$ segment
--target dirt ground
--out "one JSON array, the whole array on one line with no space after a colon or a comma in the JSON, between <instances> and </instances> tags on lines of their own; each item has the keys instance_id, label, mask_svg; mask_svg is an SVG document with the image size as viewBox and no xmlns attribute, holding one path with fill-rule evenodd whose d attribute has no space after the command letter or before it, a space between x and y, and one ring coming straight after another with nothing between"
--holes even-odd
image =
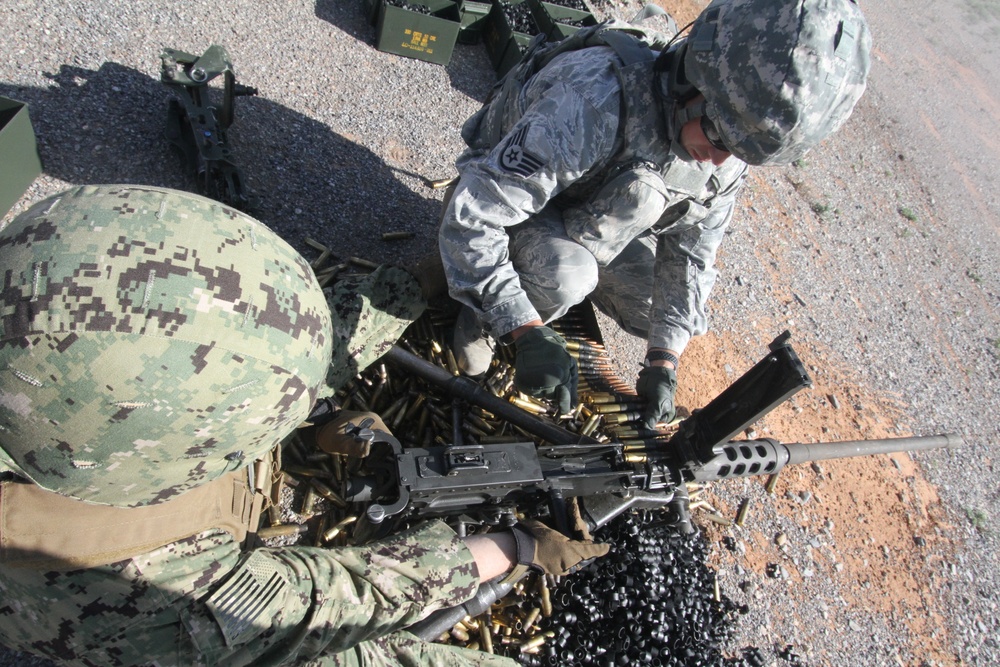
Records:
<instances>
[{"instance_id":1,"label":"dirt ground","mask_svg":"<svg viewBox=\"0 0 1000 667\"><path fill-rule=\"evenodd\" d=\"M778 565L786 571L787 586L779 600L768 598L775 623L781 618L799 626L797 610L816 607L816 570L827 574L850 608L890 618L906 632L896 640L909 649L895 659L898 664L963 664L954 649L960 640L949 633L949 608L938 577L947 558L961 547L953 538L955 526L942 506L938 491L910 455L904 453L789 467L780 473L772 494L764 499L768 511L812 534L822 531L822 543L812 540L807 559L791 558L784 533L763 531L781 522L754 520L754 514L764 511L757 501L743 527L723 527L701 520L710 540L721 545L730 537L747 543L738 561L761 580L769 579L768 568ZM871 390L849 373L839 373L833 361L838 356L818 340L796 342L796 348L813 372L814 384L756 425L756 437L774 437L785 442L811 442L896 437L912 433L907 420L912 407L903 396ZM678 404L694 408L705 404L748 367L744 335L725 330L694 339L684 354L683 367L699 369L697 373L680 373ZM800 226L812 224L800 212L819 200L821 187L804 179L791 183L798 198L792 211L785 197L775 193L770 180L752 172L747 188L754 193L753 205L745 214L752 224L759 211L768 211L772 219L783 220L789 237L803 233ZM780 300L789 303L799 298L781 265L780 251L762 244L756 251ZM981 105L997 119L997 103L984 80L973 69L953 63L960 79ZM709 491L707 501L725 517L735 518L743 492L728 492L719 481ZM697 16L705 3L685 0L656 0L683 24ZM957 157L951 163L979 207L989 196ZM823 612L825 627L809 627L806 634L814 637L842 633L847 624L840 614ZM725 547L713 550L713 563L722 570L730 569L735 561ZM758 330L778 332L783 325L777 316L774 323L756 322ZM827 664L818 650L806 664ZM886 54L876 48L875 57L893 69L899 64L885 62ZM982 137L984 145L998 148L993 135ZM725 250L720 257L721 271L726 272ZM767 479L756 478L751 483L761 488Z\"/></svg>"}]
</instances>

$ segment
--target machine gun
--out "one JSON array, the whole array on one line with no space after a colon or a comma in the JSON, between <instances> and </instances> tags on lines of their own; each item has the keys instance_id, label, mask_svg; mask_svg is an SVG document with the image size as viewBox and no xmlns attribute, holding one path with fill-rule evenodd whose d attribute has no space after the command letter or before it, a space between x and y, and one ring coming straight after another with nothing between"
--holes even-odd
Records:
<instances>
[{"instance_id":1,"label":"machine gun","mask_svg":"<svg viewBox=\"0 0 1000 667\"><path fill-rule=\"evenodd\" d=\"M227 131L235 118L234 101L236 96L256 95L258 89L237 84L230 60L225 48L219 45L211 45L201 57L173 49L165 49L161 55L161 81L175 90L181 98L171 100L168 107L166 136L180 154L186 165L195 175L199 192L206 196L245 211L256 205L256 199L249 191L239 169L231 159ZM219 76L223 77L220 104L213 104L209 94L212 89L208 84Z\"/></svg>"},{"instance_id":2,"label":"machine gun","mask_svg":"<svg viewBox=\"0 0 1000 667\"><path fill-rule=\"evenodd\" d=\"M391 450L391 456L383 457L385 476L378 480L356 480L348 498L358 501L374 499L363 520L375 535L388 533L398 522L416 518L447 517L462 530L467 523L505 526L513 524L519 511L532 516L548 516L563 533L570 534L566 500L574 497L589 530L596 530L630 509L670 508L675 526L686 535L697 532L691 521L685 482L705 481L776 473L786 465L837 458L962 446L962 438L956 434L818 444L781 443L773 439L737 440L732 438L812 382L790 343L787 331L770 344L768 354L701 410L682 422L673 437L637 446L611 442L603 443L542 420L489 393L472 380L456 376L396 346L387 354L386 360L448 393L454 398L456 415L464 402L480 406L542 440L541 446L532 442L485 445L465 442L456 416L451 446L404 449L390 434L362 429L357 434ZM512 589L512 582L486 581L473 598L461 606L438 611L407 629L424 640L433 640L466 616L478 616ZM390 503L378 500L382 492L392 496Z\"/></svg>"},{"instance_id":3,"label":"machine gun","mask_svg":"<svg viewBox=\"0 0 1000 667\"><path fill-rule=\"evenodd\" d=\"M454 523L499 526L514 525L517 512L548 518L561 531L570 535L567 499L576 498L587 526L593 531L631 508L668 507L678 528L687 535L696 531L690 520L685 483L777 473L785 465L832 458L960 446L958 434L821 444L781 443L773 439L731 440L736 435L812 382L789 342L787 331L770 344L768 354L712 401L683 422L670 439L649 439L642 445L602 442L549 423L486 391L474 381L453 374L395 346L384 359L446 392L455 400L453 441L450 445L404 449L391 434L363 429L356 434L373 442L376 474L354 478L347 490L347 500L369 502L363 521L366 538L374 539L395 531L401 523L418 518L446 517ZM542 440L540 446L532 441L485 445L465 440L457 416L466 402L481 407Z\"/></svg>"}]
</instances>

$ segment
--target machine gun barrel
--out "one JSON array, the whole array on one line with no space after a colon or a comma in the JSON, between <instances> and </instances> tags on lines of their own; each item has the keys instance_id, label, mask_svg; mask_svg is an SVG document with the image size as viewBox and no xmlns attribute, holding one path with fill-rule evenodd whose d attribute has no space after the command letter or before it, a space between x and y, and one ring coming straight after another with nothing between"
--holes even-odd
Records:
<instances>
[{"instance_id":1,"label":"machine gun barrel","mask_svg":"<svg viewBox=\"0 0 1000 667\"><path fill-rule=\"evenodd\" d=\"M530 433L554 445L589 444L598 444L596 439L581 435L542 420L510 403L493 395L468 378L453 375L447 371L395 345L389 351L384 358L405 370L444 390L453 397L478 406L500 417Z\"/></svg>"},{"instance_id":2,"label":"machine gun barrel","mask_svg":"<svg viewBox=\"0 0 1000 667\"><path fill-rule=\"evenodd\" d=\"M706 463L681 469L687 481L708 481L775 473L785 466L814 461L910 451L961 447L964 443L960 435L952 433L940 435L845 441L824 443L780 443L772 439L730 441L716 448L716 455Z\"/></svg>"},{"instance_id":3,"label":"machine gun barrel","mask_svg":"<svg viewBox=\"0 0 1000 667\"><path fill-rule=\"evenodd\" d=\"M942 448L958 448L964 445L962 437L955 433L937 435L880 439L844 441L828 443L787 443L783 445L788 451L788 464L794 464L829 459L901 452L926 450Z\"/></svg>"}]
</instances>

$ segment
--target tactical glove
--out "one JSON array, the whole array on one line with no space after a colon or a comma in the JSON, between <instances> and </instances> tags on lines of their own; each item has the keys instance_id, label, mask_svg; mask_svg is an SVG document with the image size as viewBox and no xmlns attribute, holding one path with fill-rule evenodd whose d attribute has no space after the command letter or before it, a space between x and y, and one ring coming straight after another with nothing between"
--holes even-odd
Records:
<instances>
[{"instance_id":1,"label":"tactical glove","mask_svg":"<svg viewBox=\"0 0 1000 667\"><path fill-rule=\"evenodd\" d=\"M636 387L639 397L646 402L642 412L643 423L646 429L654 429L659 422L667 422L672 421L676 413L675 406L675 395L677 387L677 379L676 370L665 366L647 366L640 371Z\"/></svg>"},{"instance_id":2,"label":"tactical glove","mask_svg":"<svg viewBox=\"0 0 1000 667\"><path fill-rule=\"evenodd\" d=\"M560 414L565 414L571 411L577 402L578 370L576 360L568 353L565 340L549 327L539 326L530 329L516 339L516 354L514 383L517 389L533 397L550 399L557 403Z\"/></svg>"},{"instance_id":3,"label":"tactical glove","mask_svg":"<svg viewBox=\"0 0 1000 667\"><path fill-rule=\"evenodd\" d=\"M608 544L600 544L590 541L581 541L573 540L535 520L526 520L518 523L511 529L515 539L518 565L505 580L516 580L528 569L534 569L550 575L560 576L570 574L585 566L593 559L607 554L610 548Z\"/></svg>"},{"instance_id":4,"label":"tactical glove","mask_svg":"<svg viewBox=\"0 0 1000 667\"><path fill-rule=\"evenodd\" d=\"M377 430L387 433L391 433L378 414L371 412L362 412L342 410L336 418L320 427L315 432L316 445L324 452L332 454L339 454L363 458L369 454L373 440L370 431Z\"/></svg>"}]
</instances>

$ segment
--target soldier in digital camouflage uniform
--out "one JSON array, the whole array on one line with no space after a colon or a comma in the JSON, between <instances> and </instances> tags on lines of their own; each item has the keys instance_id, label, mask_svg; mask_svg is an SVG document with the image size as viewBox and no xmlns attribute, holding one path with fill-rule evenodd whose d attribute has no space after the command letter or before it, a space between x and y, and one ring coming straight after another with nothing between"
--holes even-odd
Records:
<instances>
[{"instance_id":1,"label":"soldier in digital camouflage uniform","mask_svg":"<svg viewBox=\"0 0 1000 667\"><path fill-rule=\"evenodd\" d=\"M544 46L509 73L481 110L464 124L463 137L470 147L457 161L460 178L444 214L439 239L451 295L465 304L454 336L459 365L471 376L487 370L493 339L516 346L516 379L521 390L556 400L564 412L575 402L576 367L561 338L545 325L587 297L629 332L647 340L647 356L637 384L647 428L673 417L677 361L691 337L707 330L705 302L716 279L715 257L731 219L747 166L791 163L845 122L864 89L869 65L870 34L854 0L713 0L688 32L657 54L655 40L638 41L619 30L582 31L577 37L585 48L546 51Z\"/></svg>"},{"instance_id":2,"label":"soldier in digital camouflage uniform","mask_svg":"<svg viewBox=\"0 0 1000 667\"><path fill-rule=\"evenodd\" d=\"M606 545L568 541L539 525L527 524L509 532L461 539L439 521L371 546L334 549L303 547L244 549L240 543L258 519L268 453L305 420L316 400L379 356L424 307L419 285L407 271L386 266L361 282L323 295L307 262L264 225L222 204L190 194L141 186L79 187L34 205L0 233L0 643L71 665L512 665L500 657L423 642L402 630L432 609L464 603L483 580L529 566L556 574L607 550Z\"/></svg>"}]
</instances>

